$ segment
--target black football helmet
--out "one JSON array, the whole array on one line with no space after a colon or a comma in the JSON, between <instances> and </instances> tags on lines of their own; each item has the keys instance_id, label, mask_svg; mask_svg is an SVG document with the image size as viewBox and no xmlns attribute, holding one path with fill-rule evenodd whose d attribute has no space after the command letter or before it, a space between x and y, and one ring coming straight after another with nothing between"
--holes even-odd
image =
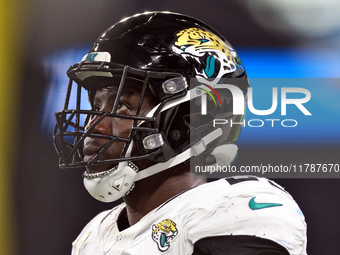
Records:
<instances>
[{"instance_id":1,"label":"black football helmet","mask_svg":"<svg viewBox=\"0 0 340 255\"><path fill-rule=\"evenodd\" d=\"M56 114L56 125L54 131L54 144L60 159L59 163L61 168L69 168L109 163L115 166L100 173L84 172L84 181L87 189L96 199L107 202L113 201L125 195L133 189L134 182L182 163L187 163L196 158L204 159L209 164L221 163L228 164L235 158L237 149L235 142L238 138L242 125L213 125L213 119L221 119L238 123L243 120L244 114L233 114L233 97L229 90L219 88L218 84L227 83L238 87L243 93L243 99L245 104L248 81L245 69L236 52L222 35L203 22L185 15L168 12L146 12L129 17L115 24L104 32L96 41L88 54L78 63L70 67L67 73L70 79L64 109ZM127 138L93 132L94 128L105 118L131 119L131 130ZM125 115L117 112L120 97L128 83L133 83L140 93L138 109L135 115ZM94 108L92 103L94 94L98 88L113 85L117 85L117 94L113 109L107 112L101 112ZM83 152L84 140L88 137L106 139L107 143L89 160L85 162ZM110 146L115 146L116 142L124 145L118 158L105 158L101 157ZM155 99L155 107L146 115L140 114L144 98L148 95ZM137 166L140 159L152 162L149 167L140 170ZM89 98L91 106L83 108ZM81 96L84 92L88 95L88 99ZM203 112L202 101L205 105Z\"/></svg>"}]
</instances>

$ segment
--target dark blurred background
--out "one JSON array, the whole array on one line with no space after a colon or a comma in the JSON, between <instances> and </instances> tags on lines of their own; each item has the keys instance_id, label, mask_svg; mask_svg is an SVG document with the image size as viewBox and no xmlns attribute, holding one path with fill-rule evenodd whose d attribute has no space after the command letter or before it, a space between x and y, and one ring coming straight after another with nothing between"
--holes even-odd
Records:
<instances>
[{"instance_id":1,"label":"dark blurred background","mask_svg":"<svg viewBox=\"0 0 340 255\"><path fill-rule=\"evenodd\" d=\"M340 164L339 118L340 112L339 103L333 102L334 95L340 95L339 73L340 47L340 2L336 0L287 0L279 1L264 0L252 1L210 0L181 1L127 0L102 0L98 1L52 0L15 0L9 4L3 3L1 23L1 49L3 57L1 61L1 87L0 154L2 178L0 182L0 225L0 253L10 255L70 254L71 243L88 221L101 211L110 208L115 204L105 204L95 201L83 188L81 176L83 169L64 170L58 169L58 159L52 144L53 108L56 101L63 101L64 90L57 85L66 81L66 71L69 65L79 61L99 35L110 26L121 19L135 13L151 10L165 10L183 13L201 19L223 34L239 53L247 69L250 78L312 78L335 79L334 84L323 89L326 104L330 110L329 117L319 120L323 125L307 134L303 130L298 133L280 135L280 129L276 129L266 136L266 132L244 128L239 143L239 156L234 164L238 165L326 163ZM340 235L339 213L340 173L338 178L310 178L314 176L274 179L291 193L304 212L308 226L308 255L339 254L340 244L337 240Z\"/></svg>"}]
</instances>

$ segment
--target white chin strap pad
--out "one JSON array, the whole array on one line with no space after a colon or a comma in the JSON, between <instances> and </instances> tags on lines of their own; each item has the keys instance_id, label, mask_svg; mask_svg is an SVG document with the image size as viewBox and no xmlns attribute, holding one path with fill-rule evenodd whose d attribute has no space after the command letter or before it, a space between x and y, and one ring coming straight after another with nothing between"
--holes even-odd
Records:
<instances>
[{"instance_id":1,"label":"white chin strap pad","mask_svg":"<svg viewBox=\"0 0 340 255\"><path fill-rule=\"evenodd\" d=\"M138 169L132 162L120 162L118 166L111 169L102 173L96 174L92 174L84 175L84 185L87 191L96 199L102 202L112 202L117 200L126 195L133 189Z\"/></svg>"}]
</instances>

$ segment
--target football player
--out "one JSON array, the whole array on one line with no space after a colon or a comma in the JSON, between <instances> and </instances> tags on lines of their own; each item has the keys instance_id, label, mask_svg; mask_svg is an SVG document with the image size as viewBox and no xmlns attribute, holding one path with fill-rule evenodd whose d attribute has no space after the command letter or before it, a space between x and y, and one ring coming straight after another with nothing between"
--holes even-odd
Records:
<instances>
[{"instance_id":1,"label":"football player","mask_svg":"<svg viewBox=\"0 0 340 255\"><path fill-rule=\"evenodd\" d=\"M73 244L72 254L164 254L229 255L258 254L275 255L282 254L306 255L306 225L303 214L294 200L284 189L272 181L254 176L237 176L208 182L205 176L192 170L197 166L227 166L236 158L237 149L236 142L242 125L212 125L214 119L223 119L234 123L242 121L244 113L235 113L235 102L241 99L244 106L248 82L245 69L236 52L223 36L205 23L191 17L171 12L146 12L129 17L113 25L99 37L88 54L78 63L70 67L67 73L70 79L64 109L56 114L57 121L54 133L54 143L60 158L60 167L86 167L83 177L85 187L94 198L104 202L111 202L123 198L124 202L111 210L100 213L84 228Z\"/></svg>"}]
</instances>

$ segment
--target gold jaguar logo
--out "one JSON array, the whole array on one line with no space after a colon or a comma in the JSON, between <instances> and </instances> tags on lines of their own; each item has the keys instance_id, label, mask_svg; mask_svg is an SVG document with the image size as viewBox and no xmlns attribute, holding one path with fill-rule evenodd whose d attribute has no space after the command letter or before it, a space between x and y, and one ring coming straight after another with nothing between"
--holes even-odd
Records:
<instances>
[{"instance_id":1,"label":"gold jaguar logo","mask_svg":"<svg viewBox=\"0 0 340 255\"><path fill-rule=\"evenodd\" d=\"M178 229L177 231L176 225L172 220L168 219L162 221L157 224L153 224L152 227L152 238L157 244L158 248L161 252L165 252L169 250L171 243L175 238L178 234Z\"/></svg>"},{"instance_id":2,"label":"gold jaguar logo","mask_svg":"<svg viewBox=\"0 0 340 255\"><path fill-rule=\"evenodd\" d=\"M226 43L210 32L197 28L189 28L180 31L176 34L176 38L171 46L171 49L174 53L179 55L187 61L194 61L195 67L196 78L203 78L206 83L216 84L224 75L236 71L236 52Z\"/></svg>"}]
</instances>

